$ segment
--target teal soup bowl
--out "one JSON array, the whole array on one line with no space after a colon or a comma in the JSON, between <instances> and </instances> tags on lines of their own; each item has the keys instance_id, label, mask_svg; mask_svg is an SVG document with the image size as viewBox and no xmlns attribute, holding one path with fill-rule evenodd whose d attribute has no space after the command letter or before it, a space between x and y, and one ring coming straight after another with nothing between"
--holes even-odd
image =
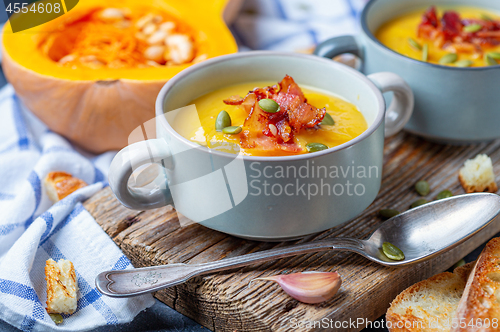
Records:
<instances>
[{"instance_id":1,"label":"teal soup bowl","mask_svg":"<svg viewBox=\"0 0 500 332\"><path fill-rule=\"evenodd\" d=\"M482 8L488 11L500 12L500 1L487 0L371 0L366 6L361 17L361 33L356 36L343 36L332 38L318 45L315 51L316 55L332 58L343 53L351 53L360 57L362 61L362 71L367 74L383 71L389 71L397 74L407 81L415 95L415 107L412 117L405 127L407 131L438 142L462 144L493 140L500 137L500 66L462 68L438 65L418 61L400 54L388 48L376 39L374 34L382 24L406 13L421 9L422 11L431 6L466 6Z\"/></svg>"},{"instance_id":2,"label":"teal soup bowl","mask_svg":"<svg viewBox=\"0 0 500 332\"><path fill-rule=\"evenodd\" d=\"M120 151L113 160L109 173L109 184L117 198L128 208L141 210L157 208L172 203L178 212L190 220L212 229L244 238L268 241L298 238L337 226L357 216L373 202L380 188L382 171L384 137L394 134L404 127L413 110L413 95L407 84L398 76L392 73L378 73L366 76L351 68L330 60L311 55L269 52L246 52L211 59L192 66L171 79L159 93L156 104L156 135L147 135L150 139L134 143ZM179 134L179 124L184 123L186 112L197 112L193 100L214 90L242 83L268 81L279 81L288 73L299 85L310 86L342 97L356 106L366 119L368 127L361 135L346 143L318 152L287 156L253 156L228 153L196 144ZM135 190L127 185L134 169L149 163L157 163L164 172L153 182L158 185L147 192ZM392 91L395 97L387 109L381 93Z\"/></svg>"}]
</instances>

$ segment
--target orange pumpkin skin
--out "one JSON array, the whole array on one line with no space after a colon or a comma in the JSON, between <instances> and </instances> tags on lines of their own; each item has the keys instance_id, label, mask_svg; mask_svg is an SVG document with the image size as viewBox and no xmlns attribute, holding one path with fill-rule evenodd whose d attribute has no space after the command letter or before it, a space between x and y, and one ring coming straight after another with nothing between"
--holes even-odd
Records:
<instances>
[{"instance_id":1,"label":"orange pumpkin skin","mask_svg":"<svg viewBox=\"0 0 500 332\"><path fill-rule=\"evenodd\" d=\"M128 136L136 127L149 120L155 116L154 105L158 93L167 80L148 82L121 79L106 81L78 81L64 80L41 75L20 66L3 50L2 66L6 77L13 86L20 100L53 131L67 138L81 147L93 153L99 153L109 150L121 149L128 144Z\"/></svg>"},{"instance_id":2,"label":"orange pumpkin skin","mask_svg":"<svg viewBox=\"0 0 500 332\"><path fill-rule=\"evenodd\" d=\"M155 116L154 106L157 95L164 84L177 73L190 65L175 66L163 69L137 68L125 70L124 78L110 78L121 74L120 70L106 69L104 74L99 74L100 69L86 69L87 72L96 71L95 75L91 74L80 80L77 72L74 78L67 72L57 67L57 63L51 64L39 54L33 54L40 63L39 67L30 60L16 61L23 56L14 48L23 43L15 43L16 34L12 34L8 23L3 31L2 67L7 80L12 84L21 102L53 131L67 138L77 145L93 153L101 153L105 151L121 149L129 144L128 138L133 130ZM237 52L236 42L222 20L221 14L227 0L216 0L217 5L211 7L213 17L209 27L203 31L203 35L216 34L220 39L214 45L210 45L212 39L208 39L203 51L208 57ZM106 3L110 8L114 3L121 7L137 0L121 0ZM28 54L38 51L33 46L24 48L22 52ZM97 0L82 1L88 5L103 3ZM181 4L189 6L189 2L195 0L186 0ZM205 15L208 8L201 8ZM157 5L160 1L150 0ZM226 43L222 48L220 42ZM24 42L29 39L22 37ZM182 12L182 7L176 11ZM195 30L200 28L193 26Z\"/></svg>"}]
</instances>

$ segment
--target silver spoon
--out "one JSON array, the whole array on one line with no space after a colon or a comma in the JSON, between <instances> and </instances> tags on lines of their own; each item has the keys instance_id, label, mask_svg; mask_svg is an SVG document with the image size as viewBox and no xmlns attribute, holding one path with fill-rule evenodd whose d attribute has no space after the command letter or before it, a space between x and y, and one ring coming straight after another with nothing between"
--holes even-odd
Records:
<instances>
[{"instance_id":1,"label":"silver spoon","mask_svg":"<svg viewBox=\"0 0 500 332\"><path fill-rule=\"evenodd\" d=\"M429 203L402 213L386 221L366 240L351 238L335 238L268 250L201 264L187 264L179 263L126 270L101 272L96 278L96 286L101 293L113 297L130 297L185 283L192 277L264 262L290 256L307 253L331 250L343 250L355 252L370 260L386 266L402 266L424 261L452 248L463 242L488 225L500 212L500 196L487 193L478 193L457 196ZM397 261L388 259L381 250L383 242L390 242L402 250L405 256L405 260Z\"/></svg>"}]
</instances>

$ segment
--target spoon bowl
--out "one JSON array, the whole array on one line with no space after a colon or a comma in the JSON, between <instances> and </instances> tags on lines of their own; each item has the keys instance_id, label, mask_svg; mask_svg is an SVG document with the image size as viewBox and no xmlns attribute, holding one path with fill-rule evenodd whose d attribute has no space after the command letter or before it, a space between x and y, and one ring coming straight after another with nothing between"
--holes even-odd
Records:
<instances>
[{"instance_id":1,"label":"spoon bowl","mask_svg":"<svg viewBox=\"0 0 500 332\"><path fill-rule=\"evenodd\" d=\"M485 193L477 193L451 197L433 202L411 209L384 222L368 239L363 241L366 257L383 265L390 266L401 266L424 261L451 249L462 243L488 225L500 212L500 195ZM383 242L388 242L393 244L403 251L405 259L401 261L394 261L387 258L381 250Z\"/></svg>"},{"instance_id":2,"label":"spoon bowl","mask_svg":"<svg viewBox=\"0 0 500 332\"><path fill-rule=\"evenodd\" d=\"M436 201L411 209L384 222L365 240L350 238L335 238L268 250L201 264L172 264L127 270L102 272L96 278L96 286L101 293L113 297L125 297L134 296L181 284L195 276L236 268L300 254L331 250L342 250L355 252L370 260L385 266L402 266L422 262L451 249L462 243L484 228L494 220L500 212L500 196L488 193L478 193L456 196ZM389 259L382 251L383 242L389 242L403 251L405 258L399 261Z\"/></svg>"}]
</instances>

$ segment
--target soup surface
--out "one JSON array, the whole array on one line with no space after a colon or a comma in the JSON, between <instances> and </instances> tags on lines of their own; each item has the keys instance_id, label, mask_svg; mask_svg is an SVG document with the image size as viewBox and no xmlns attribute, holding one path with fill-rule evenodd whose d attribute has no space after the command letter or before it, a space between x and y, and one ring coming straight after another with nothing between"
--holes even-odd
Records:
<instances>
[{"instance_id":1,"label":"soup surface","mask_svg":"<svg viewBox=\"0 0 500 332\"><path fill-rule=\"evenodd\" d=\"M390 21L381 26L375 34L376 38L387 47L399 53L411 58L436 64L461 67L473 67L495 65L500 58L500 18L498 14L479 8L457 6L455 7L437 7L424 8L404 15Z\"/></svg>"},{"instance_id":2,"label":"soup surface","mask_svg":"<svg viewBox=\"0 0 500 332\"><path fill-rule=\"evenodd\" d=\"M356 106L339 97L325 91L306 86L300 87L308 105L313 105L308 110L314 109L316 118L309 121L300 128L286 115L283 119L287 120L285 125L274 118L288 109L286 103L277 97L280 108L278 112L269 115L258 108L256 103L246 108L247 100L253 95L252 91L256 87L276 87L275 82L253 82L226 87L212 92L198 98L190 103L195 105L197 112L181 112L174 126L177 132L190 140L217 150L235 153L241 152L246 155L263 156L278 156L302 154L315 151L308 148L309 143L319 143L326 148L334 147L347 142L358 136L366 130L368 126L364 117ZM229 114L232 126L242 127L241 132L230 134L216 130L215 123L219 113L224 110ZM246 104L238 105L227 104L228 98L234 100L243 100L243 96ZM332 119L325 124L323 107ZM258 120L253 121L256 112L262 112ZM283 138L289 136L289 140L285 142ZM200 119L193 119L197 114ZM291 127L292 132L286 132Z\"/></svg>"}]
</instances>

